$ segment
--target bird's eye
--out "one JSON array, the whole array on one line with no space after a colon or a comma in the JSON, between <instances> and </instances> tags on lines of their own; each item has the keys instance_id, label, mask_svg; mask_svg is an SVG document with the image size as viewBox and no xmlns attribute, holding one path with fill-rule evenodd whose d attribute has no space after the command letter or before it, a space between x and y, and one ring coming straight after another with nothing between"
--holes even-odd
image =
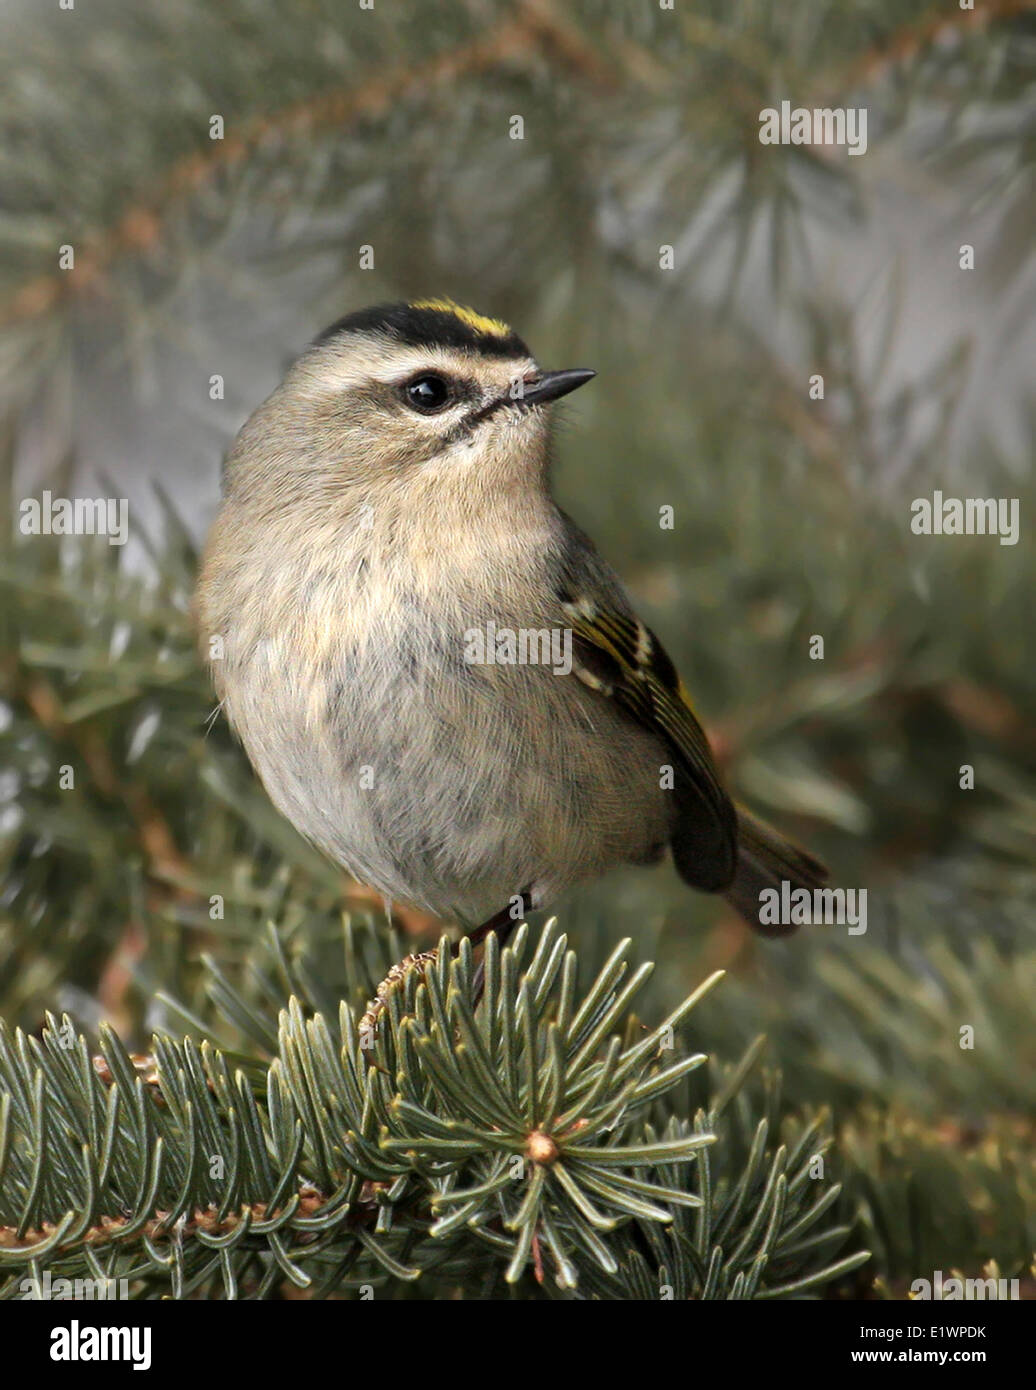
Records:
<instances>
[{"instance_id":1,"label":"bird's eye","mask_svg":"<svg viewBox=\"0 0 1036 1390\"><path fill-rule=\"evenodd\" d=\"M451 393L448 381L441 376L434 374L425 374L408 382L404 389L405 397L409 405L422 413L431 414L442 410L450 401Z\"/></svg>"}]
</instances>

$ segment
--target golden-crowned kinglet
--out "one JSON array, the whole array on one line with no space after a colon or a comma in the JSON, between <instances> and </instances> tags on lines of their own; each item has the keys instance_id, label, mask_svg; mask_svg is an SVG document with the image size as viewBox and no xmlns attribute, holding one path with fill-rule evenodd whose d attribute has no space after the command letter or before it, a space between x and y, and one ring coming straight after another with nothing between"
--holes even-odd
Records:
<instances>
[{"instance_id":1,"label":"golden-crowned kinglet","mask_svg":"<svg viewBox=\"0 0 1036 1390\"><path fill-rule=\"evenodd\" d=\"M653 862L669 851L688 884L724 896L758 929L760 890L782 884L812 888L824 880L823 866L729 799L674 665L592 543L551 498L549 468L551 403L592 378L590 370L544 371L509 326L442 299L374 307L341 319L314 342L242 428L227 460L223 503L207 543L197 597L197 621L222 705L273 801L300 831L381 895L486 930L617 864Z\"/></svg>"}]
</instances>

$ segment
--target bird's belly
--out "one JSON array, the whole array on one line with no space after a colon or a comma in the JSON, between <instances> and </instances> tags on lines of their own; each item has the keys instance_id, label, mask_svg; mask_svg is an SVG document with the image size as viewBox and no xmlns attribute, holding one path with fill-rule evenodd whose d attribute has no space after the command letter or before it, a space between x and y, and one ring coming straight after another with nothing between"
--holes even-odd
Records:
<instances>
[{"instance_id":1,"label":"bird's belly","mask_svg":"<svg viewBox=\"0 0 1036 1390\"><path fill-rule=\"evenodd\" d=\"M505 906L512 895L535 887L546 902L571 885L620 863L653 858L670 837L672 795L661 789L666 756L661 743L575 679L541 666L471 666L430 646L387 655L374 644L363 654L339 651L330 664L288 677L275 651L259 652L246 679L235 681L228 671L224 694L227 711L276 805L298 828L363 882L390 898L474 924ZM290 716L273 723L266 710L290 711Z\"/></svg>"}]
</instances>

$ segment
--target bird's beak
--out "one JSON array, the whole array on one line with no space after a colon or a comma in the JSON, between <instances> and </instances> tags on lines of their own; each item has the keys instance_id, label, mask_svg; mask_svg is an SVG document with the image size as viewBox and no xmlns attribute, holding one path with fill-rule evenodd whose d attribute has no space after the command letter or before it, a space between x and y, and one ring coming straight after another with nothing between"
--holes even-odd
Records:
<instances>
[{"instance_id":1,"label":"bird's beak","mask_svg":"<svg viewBox=\"0 0 1036 1390\"><path fill-rule=\"evenodd\" d=\"M593 369L576 368L541 373L538 379L526 385L520 401L526 405L539 405L553 401L573 391L595 377L596 373Z\"/></svg>"}]
</instances>

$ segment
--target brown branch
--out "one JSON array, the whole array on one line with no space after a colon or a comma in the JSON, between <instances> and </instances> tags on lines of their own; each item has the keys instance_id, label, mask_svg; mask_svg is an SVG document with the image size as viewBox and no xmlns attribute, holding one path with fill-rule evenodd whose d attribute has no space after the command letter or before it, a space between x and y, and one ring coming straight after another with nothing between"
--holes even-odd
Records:
<instances>
[{"instance_id":1,"label":"brown branch","mask_svg":"<svg viewBox=\"0 0 1036 1390\"><path fill-rule=\"evenodd\" d=\"M210 1235L223 1235L235 1230L243 1220L264 1221L278 1219L284 1209L271 1213L264 1202L242 1204L239 1209L220 1218L216 1207L196 1208L177 1230L179 1238L189 1237L199 1230ZM59 1245L55 1253L58 1258L85 1244L97 1249L120 1244L123 1231L135 1225L136 1217L112 1217L104 1215L81 1235L74 1245ZM15 1226L0 1226L0 1249L23 1253L31 1259L35 1247L51 1237L56 1229L56 1223L46 1220L37 1228L28 1228L20 1238ZM154 1241L168 1234L169 1212L156 1208L153 1216L144 1226L133 1229L131 1240L136 1245L145 1234ZM316 1214L327 1200L312 1184L304 1183L299 1187L296 1214L306 1217ZM376 1218L377 1208L372 1196L365 1200L361 1192L361 1202L372 1209L371 1216ZM310 1233L300 1236L301 1245L314 1239ZM343 1224L347 1221L353 1213L345 1212L343 1216ZM376 1184L366 1184L369 1190Z\"/></svg>"},{"instance_id":2,"label":"brown branch","mask_svg":"<svg viewBox=\"0 0 1036 1390\"><path fill-rule=\"evenodd\" d=\"M415 67L409 66L369 80L347 90L336 89L248 120L238 134L179 159L146 199L129 208L115 225L78 249L74 270L45 275L22 286L0 309L0 326L35 318L53 309L60 301L97 286L120 255L145 253L161 241L169 207L199 188L221 170L236 165L265 144L281 139L298 139L324 129L383 114L393 103L426 89L439 88L474 74L486 72L538 53L592 85L605 88L615 82L612 70L571 24L560 19L546 0L524 0L516 15L473 40Z\"/></svg>"},{"instance_id":3,"label":"brown branch","mask_svg":"<svg viewBox=\"0 0 1036 1390\"><path fill-rule=\"evenodd\" d=\"M855 59L839 80L837 86L840 91L859 86L873 85L892 68L915 58L917 54L955 32L978 33L996 22L1012 18L1036 8L1036 0L982 0L973 11L940 5L921 18L905 25Z\"/></svg>"}]
</instances>

